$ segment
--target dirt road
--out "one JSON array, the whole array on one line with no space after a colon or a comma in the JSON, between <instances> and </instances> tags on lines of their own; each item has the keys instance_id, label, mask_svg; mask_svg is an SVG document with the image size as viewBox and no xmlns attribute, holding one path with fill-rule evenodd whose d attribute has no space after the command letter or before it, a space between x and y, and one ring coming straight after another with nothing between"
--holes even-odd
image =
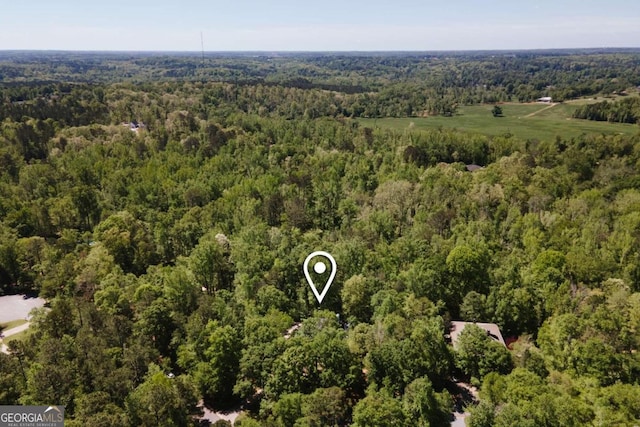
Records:
<instances>
[{"instance_id":1,"label":"dirt road","mask_svg":"<svg viewBox=\"0 0 640 427\"><path fill-rule=\"evenodd\" d=\"M557 104L558 103L553 103L541 109L531 113L523 117L526 118L532 117L536 115L538 115L537 114L552 108L556 106Z\"/></svg>"}]
</instances>

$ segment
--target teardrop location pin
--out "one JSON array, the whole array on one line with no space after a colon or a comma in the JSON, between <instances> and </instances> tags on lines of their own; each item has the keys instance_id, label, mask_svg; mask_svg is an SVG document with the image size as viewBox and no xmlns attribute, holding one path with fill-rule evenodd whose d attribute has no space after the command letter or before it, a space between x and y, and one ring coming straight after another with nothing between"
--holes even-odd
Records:
<instances>
[{"instance_id":1,"label":"teardrop location pin","mask_svg":"<svg viewBox=\"0 0 640 427\"><path fill-rule=\"evenodd\" d=\"M303 272L319 304L321 304L329 289L336 275L337 267L335 259L328 253L324 251L317 251L308 255L303 264ZM321 293L319 293L311 277L309 269L309 262L315 257L324 257L331 263L331 271L324 287ZM313 268L314 272L320 275L326 273L327 266L323 261L319 261L314 264Z\"/></svg>"}]
</instances>

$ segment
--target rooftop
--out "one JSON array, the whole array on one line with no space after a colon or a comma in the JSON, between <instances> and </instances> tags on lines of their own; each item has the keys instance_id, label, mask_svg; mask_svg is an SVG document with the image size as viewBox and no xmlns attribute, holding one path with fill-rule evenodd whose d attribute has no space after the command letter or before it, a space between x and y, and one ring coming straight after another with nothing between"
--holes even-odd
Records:
<instances>
[{"instance_id":1,"label":"rooftop","mask_svg":"<svg viewBox=\"0 0 640 427\"><path fill-rule=\"evenodd\" d=\"M450 331L451 341L454 347L455 347L458 340L460 334L464 328L468 325L474 324L483 329L484 329L491 338L496 341L499 342L506 347L506 344L503 338L500 330L498 324L488 323L481 323L458 321L452 321Z\"/></svg>"}]
</instances>

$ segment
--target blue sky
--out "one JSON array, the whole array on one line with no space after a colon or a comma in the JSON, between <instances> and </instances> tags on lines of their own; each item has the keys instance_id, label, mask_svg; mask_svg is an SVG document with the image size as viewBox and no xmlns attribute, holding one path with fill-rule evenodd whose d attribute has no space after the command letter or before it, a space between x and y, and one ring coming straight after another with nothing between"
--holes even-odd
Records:
<instances>
[{"instance_id":1,"label":"blue sky","mask_svg":"<svg viewBox=\"0 0 640 427\"><path fill-rule=\"evenodd\" d=\"M0 49L121 50L160 50L199 51L201 31L206 51L230 51L257 50L261 51L420 50L532 49L541 48L616 47L640 47L640 1L636 0L510 0L407 0L385 1L341 0L305 1L283 0L186 0L169 2L161 0L116 0L104 1L82 0L5 0L0 10Z\"/></svg>"}]
</instances>

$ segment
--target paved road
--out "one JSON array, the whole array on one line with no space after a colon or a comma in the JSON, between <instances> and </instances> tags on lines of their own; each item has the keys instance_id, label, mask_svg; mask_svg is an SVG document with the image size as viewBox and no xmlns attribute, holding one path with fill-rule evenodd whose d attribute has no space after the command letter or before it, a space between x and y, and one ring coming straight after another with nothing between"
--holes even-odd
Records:
<instances>
[{"instance_id":1,"label":"paved road","mask_svg":"<svg viewBox=\"0 0 640 427\"><path fill-rule=\"evenodd\" d=\"M466 419L470 414L464 410L464 404L474 404L478 402L478 390L474 387L469 384L461 382L456 382L456 385L460 391L463 391L463 398L464 402L458 402L456 409L453 414L455 419L450 423L451 427L466 427Z\"/></svg>"},{"instance_id":2,"label":"paved road","mask_svg":"<svg viewBox=\"0 0 640 427\"><path fill-rule=\"evenodd\" d=\"M454 414L454 420L450 423L451 427L466 427L466 419L470 414L467 412L462 413L456 412Z\"/></svg>"},{"instance_id":3,"label":"paved road","mask_svg":"<svg viewBox=\"0 0 640 427\"><path fill-rule=\"evenodd\" d=\"M8 329L2 332L2 335L6 338L12 335L14 335L26 330L30 325L29 321L26 323L21 325L10 329ZM3 342L0 346L0 351L8 355L8 351L7 347Z\"/></svg>"},{"instance_id":4,"label":"paved road","mask_svg":"<svg viewBox=\"0 0 640 427\"><path fill-rule=\"evenodd\" d=\"M233 411L227 412L214 412L204 406L204 402L200 401L198 406L203 409L203 413L202 420L208 420L212 424L220 420L225 420L230 422L233 424L238 416L241 414L241 410L239 408Z\"/></svg>"},{"instance_id":5,"label":"paved road","mask_svg":"<svg viewBox=\"0 0 640 427\"><path fill-rule=\"evenodd\" d=\"M21 295L12 295L8 296L4 296L0 297L0 323L6 323L13 320L22 319L26 319L32 309L44 306L45 300L38 298L25 298Z\"/></svg>"},{"instance_id":6,"label":"paved road","mask_svg":"<svg viewBox=\"0 0 640 427\"><path fill-rule=\"evenodd\" d=\"M43 307L45 303L45 300L40 298L25 298L21 295L0 296L0 323L7 323L14 320L23 319L29 320L29 313L35 308ZM6 337L16 334L25 330L30 326L28 322L17 327L3 331L3 335ZM0 351L4 353L8 352L7 346L3 343L0 346Z\"/></svg>"}]
</instances>

